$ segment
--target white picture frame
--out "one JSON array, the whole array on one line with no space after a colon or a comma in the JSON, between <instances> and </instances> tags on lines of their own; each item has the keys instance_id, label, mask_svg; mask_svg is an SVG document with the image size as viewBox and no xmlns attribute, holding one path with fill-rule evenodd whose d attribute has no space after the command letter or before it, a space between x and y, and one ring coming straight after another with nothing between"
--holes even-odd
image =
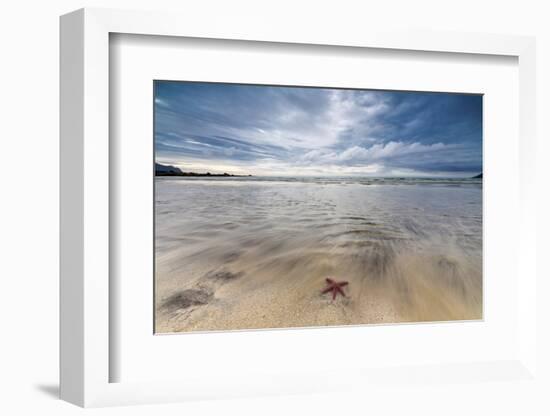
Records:
<instances>
[{"instance_id":1,"label":"white picture frame","mask_svg":"<svg viewBox=\"0 0 550 416\"><path fill-rule=\"evenodd\" d=\"M519 380L536 376L536 289L535 192L532 180L535 168L535 42L533 38L503 35L362 30L336 33L322 28L302 31L251 22L249 26L232 27L231 22L220 20L207 25L185 15L100 9L83 9L61 17L61 351L61 398L84 407L191 400L199 398L231 397L340 390L352 384L357 388L368 384L405 382L412 380L458 379L475 382L488 378ZM276 42L282 44L329 45L333 47L376 48L395 50L426 51L445 54L502 55L518 58L519 71L519 179L518 268L522 273L517 295L518 327L518 353L505 360L418 366L412 375L410 368L383 368L366 370L329 370L323 378L319 373L291 374L284 369L279 375L243 381L225 373L215 382L206 378L195 378L181 381L113 382L109 366L119 358L110 347L110 313L115 307L109 293L114 290L109 279L113 262L109 250L111 221L110 202L109 105L110 89L109 62L109 36L113 33L260 42ZM333 377L337 371L347 377Z\"/></svg>"}]
</instances>

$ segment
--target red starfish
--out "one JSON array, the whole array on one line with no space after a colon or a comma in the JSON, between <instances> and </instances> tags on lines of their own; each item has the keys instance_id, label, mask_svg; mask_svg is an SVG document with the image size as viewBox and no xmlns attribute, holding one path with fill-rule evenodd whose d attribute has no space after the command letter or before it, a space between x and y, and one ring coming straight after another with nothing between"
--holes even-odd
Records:
<instances>
[{"instance_id":1,"label":"red starfish","mask_svg":"<svg viewBox=\"0 0 550 416\"><path fill-rule=\"evenodd\" d=\"M337 294L340 293L343 297L347 297L342 289L344 286L348 285L348 282L346 281L337 282L330 278L325 278L326 282L328 286L320 293L322 294L326 294L324 293L332 292L332 300L334 300L335 299Z\"/></svg>"}]
</instances>

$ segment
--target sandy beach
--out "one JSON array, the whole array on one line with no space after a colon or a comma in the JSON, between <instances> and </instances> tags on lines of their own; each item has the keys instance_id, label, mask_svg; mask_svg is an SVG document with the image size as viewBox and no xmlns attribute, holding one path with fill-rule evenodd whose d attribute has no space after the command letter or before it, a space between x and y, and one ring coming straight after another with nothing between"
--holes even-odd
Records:
<instances>
[{"instance_id":1,"label":"sandy beach","mask_svg":"<svg viewBox=\"0 0 550 416\"><path fill-rule=\"evenodd\" d=\"M481 237L481 181L346 180L216 179L156 178L156 333L199 331L322 326L478 319L482 318ZM327 277L350 283L343 288L347 297L321 294Z\"/></svg>"}]
</instances>

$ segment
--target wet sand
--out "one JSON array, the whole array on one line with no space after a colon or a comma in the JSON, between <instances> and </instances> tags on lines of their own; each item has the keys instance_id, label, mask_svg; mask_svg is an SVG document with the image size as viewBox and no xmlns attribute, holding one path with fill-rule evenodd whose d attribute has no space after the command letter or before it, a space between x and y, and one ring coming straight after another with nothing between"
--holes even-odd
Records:
<instances>
[{"instance_id":1,"label":"wet sand","mask_svg":"<svg viewBox=\"0 0 550 416\"><path fill-rule=\"evenodd\" d=\"M157 333L245 329L480 319L482 314L481 185L479 181L427 181L317 180L290 181L278 179L264 180L156 178L156 303L155 320ZM321 295L327 277L350 282L344 289L346 296Z\"/></svg>"}]
</instances>

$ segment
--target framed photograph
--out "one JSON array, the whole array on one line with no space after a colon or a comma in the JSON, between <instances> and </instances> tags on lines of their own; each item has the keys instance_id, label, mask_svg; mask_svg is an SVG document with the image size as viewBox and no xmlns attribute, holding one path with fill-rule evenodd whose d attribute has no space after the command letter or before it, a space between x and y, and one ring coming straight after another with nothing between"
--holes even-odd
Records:
<instances>
[{"instance_id":1,"label":"framed photograph","mask_svg":"<svg viewBox=\"0 0 550 416\"><path fill-rule=\"evenodd\" d=\"M469 34L367 31L363 33L302 32L252 24L236 33L228 22L207 27L184 15L87 9L61 17L61 397L80 406L97 406L371 388L384 384L533 379L536 369L535 237L532 177L534 166L534 39L524 37Z\"/></svg>"},{"instance_id":2,"label":"framed photograph","mask_svg":"<svg viewBox=\"0 0 550 416\"><path fill-rule=\"evenodd\" d=\"M387 91L154 80L155 199L155 333L341 325L482 319L482 94Z\"/></svg>"}]
</instances>

